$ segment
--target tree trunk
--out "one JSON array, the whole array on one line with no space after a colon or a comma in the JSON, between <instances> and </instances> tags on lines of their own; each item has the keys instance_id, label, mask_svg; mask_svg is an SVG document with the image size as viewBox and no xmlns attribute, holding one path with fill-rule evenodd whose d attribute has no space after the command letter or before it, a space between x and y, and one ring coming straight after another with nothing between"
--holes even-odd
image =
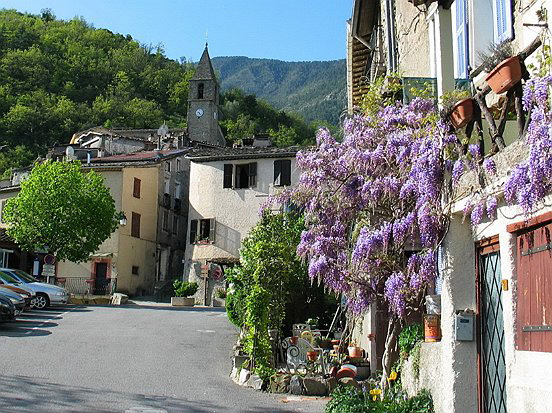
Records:
<instances>
[{"instance_id":1,"label":"tree trunk","mask_svg":"<svg viewBox=\"0 0 552 413\"><path fill-rule=\"evenodd\" d=\"M384 392L388 385L387 379L390 375L392 367L399 357L398 342L398 337L401 330L401 321L394 316L390 316L385 344L385 350L382 359L382 367L383 371L380 386Z\"/></svg>"}]
</instances>

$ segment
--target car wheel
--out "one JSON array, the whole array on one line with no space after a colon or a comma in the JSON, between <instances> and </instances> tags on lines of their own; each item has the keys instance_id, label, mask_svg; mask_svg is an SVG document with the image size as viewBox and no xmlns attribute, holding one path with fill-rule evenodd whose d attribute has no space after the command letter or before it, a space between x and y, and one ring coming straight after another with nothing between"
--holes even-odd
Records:
<instances>
[{"instance_id":1,"label":"car wheel","mask_svg":"<svg viewBox=\"0 0 552 413\"><path fill-rule=\"evenodd\" d=\"M37 294L35 299L34 302L34 308L40 310L45 309L50 305L50 301L47 295L45 294Z\"/></svg>"}]
</instances>

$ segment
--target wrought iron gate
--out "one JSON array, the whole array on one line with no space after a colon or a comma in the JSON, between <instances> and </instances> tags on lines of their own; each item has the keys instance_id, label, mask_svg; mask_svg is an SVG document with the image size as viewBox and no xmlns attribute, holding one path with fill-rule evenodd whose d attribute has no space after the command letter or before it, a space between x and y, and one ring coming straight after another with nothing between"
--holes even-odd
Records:
<instances>
[{"instance_id":1,"label":"wrought iron gate","mask_svg":"<svg viewBox=\"0 0 552 413\"><path fill-rule=\"evenodd\" d=\"M501 298L502 294L500 258L498 242L481 248L479 252L478 279L479 335L478 339L479 359L479 399L480 413L506 413L506 387L505 348L503 310Z\"/></svg>"}]
</instances>

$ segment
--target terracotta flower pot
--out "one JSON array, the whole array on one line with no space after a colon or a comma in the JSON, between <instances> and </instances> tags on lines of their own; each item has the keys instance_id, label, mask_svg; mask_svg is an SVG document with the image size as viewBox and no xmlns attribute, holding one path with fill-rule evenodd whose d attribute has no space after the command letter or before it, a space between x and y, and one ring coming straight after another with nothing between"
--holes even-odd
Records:
<instances>
[{"instance_id":1,"label":"terracotta flower pot","mask_svg":"<svg viewBox=\"0 0 552 413\"><path fill-rule=\"evenodd\" d=\"M503 61L499 64L489 73L485 79L491 88L496 94L500 94L506 91L520 81L522 76L520 60L518 56L513 56Z\"/></svg>"},{"instance_id":2,"label":"terracotta flower pot","mask_svg":"<svg viewBox=\"0 0 552 413\"><path fill-rule=\"evenodd\" d=\"M307 351L306 356L307 356L307 360L311 362L315 362L318 358L319 353L317 352L319 351Z\"/></svg>"},{"instance_id":3,"label":"terracotta flower pot","mask_svg":"<svg viewBox=\"0 0 552 413\"><path fill-rule=\"evenodd\" d=\"M473 99L469 98L458 101L454 106L450 116L450 120L455 128L459 129L465 126L473 117L473 112L474 106Z\"/></svg>"},{"instance_id":4,"label":"terracotta flower pot","mask_svg":"<svg viewBox=\"0 0 552 413\"><path fill-rule=\"evenodd\" d=\"M295 345L296 345L298 341L298 337L296 336L292 336L294 337L290 337L289 340L290 344Z\"/></svg>"},{"instance_id":5,"label":"terracotta flower pot","mask_svg":"<svg viewBox=\"0 0 552 413\"><path fill-rule=\"evenodd\" d=\"M340 346L338 345L333 345L333 348L336 353L340 352L339 351Z\"/></svg>"},{"instance_id":6,"label":"terracotta flower pot","mask_svg":"<svg viewBox=\"0 0 552 413\"><path fill-rule=\"evenodd\" d=\"M362 356L362 348L354 346L349 346L348 349L349 357L352 358L361 358Z\"/></svg>"}]
</instances>

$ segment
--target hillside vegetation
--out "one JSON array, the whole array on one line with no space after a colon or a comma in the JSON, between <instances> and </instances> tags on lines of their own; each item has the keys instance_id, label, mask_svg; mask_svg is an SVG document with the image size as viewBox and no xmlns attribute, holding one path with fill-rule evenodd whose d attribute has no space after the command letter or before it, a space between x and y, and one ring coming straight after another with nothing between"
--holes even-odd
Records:
<instances>
[{"instance_id":1,"label":"hillside vegetation","mask_svg":"<svg viewBox=\"0 0 552 413\"><path fill-rule=\"evenodd\" d=\"M287 62L269 59L256 59L244 57L215 57L213 61L213 65L220 76L221 86L224 90L239 88L264 100L278 108L295 112L300 115L308 122L324 121L334 125L338 125L341 114L346 107L346 65L344 60L317 62Z\"/></svg>"},{"instance_id":2,"label":"hillside vegetation","mask_svg":"<svg viewBox=\"0 0 552 413\"><path fill-rule=\"evenodd\" d=\"M6 145L0 153L0 174L12 167L27 166L38 154L43 154L49 145L68 142L74 132L93 126L136 128L156 128L165 121L171 127L185 127L188 93L188 82L194 71L194 65L183 61L179 62L166 57L162 48L143 45L131 37L113 33L108 30L95 28L83 19L77 18L67 21L57 20L50 10L44 10L41 15L24 14L13 10L0 10L0 145ZM224 107L227 111L221 126L229 132L232 140L240 139L244 133L272 131L271 135L284 137L278 142L299 143L312 141L314 130L299 118L274 109L266 103L238 91L232 91L227 99L223 97Z\"/></svg>"}]
</instances>

